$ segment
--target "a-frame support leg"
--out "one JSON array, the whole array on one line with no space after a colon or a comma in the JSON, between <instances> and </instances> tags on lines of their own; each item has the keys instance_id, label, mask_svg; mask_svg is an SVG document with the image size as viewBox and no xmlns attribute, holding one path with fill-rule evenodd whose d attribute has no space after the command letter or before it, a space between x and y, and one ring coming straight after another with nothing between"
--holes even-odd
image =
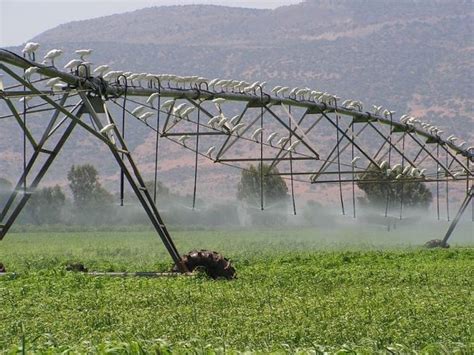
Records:
<instances>
[{"instance_id":1,"label":"a-frame support leg","mask_svg":"<svg viewBox=\"0 0 474 355\"><path fill-rule=\"evenodd\" d=\"M99 116L87 95L81 94L83 101L88 112L92 117L99 130L101 130L105 125L110 124L114 125L113 132L114 140L118 141L115 144L107 132L103 134L97 132L110 149L112 153L145 211L166 248L180 272L185 273L189 271L185 265L158 211L151 195L147 188L136 164L121 134L102 100L99 100L103 108L107 122L102 122ZM121 147L117 147L117 143Z\"/></svg>"},{"instance_id":2,"label":"a-frame support leg","mask_svg":"<svg viewBox=\"0 0 474 355\"><path fill-rule=\"evenodd\" d=\"M79 117L68 111L63 107L52 100L47 96L43 94L31 84L0 63L0 69L2 69L23 85L39 96L58 111L64 114L72 120L67 130L68 134L64 134L57 146L46 162L38 175L34 180L30 188L35 188L44 175L76 124L80 126L97 138L108 145L132 187L134 191L171 256L179 271L184 272L189 272L175 246L167 229L148 191L136 165L131 156L120 133L113 122L111 117L105 108L101 98L95 97L102 104L107 115L106 119L108 124L114 124L114 132L120 143L121 149L117 148L106 133L99 133L105 127L101 122L87 95L83 93L79 93L84 105L81 109L81 114L87 111L91 116L95 122L97 129L89 127L88 125L81 121ZM13 223L15 219L30 197L25 195L13 213L14 218L9 218L6 225L0 225L0 241ZM126 160L131 165L131 171L126 164ZM124 159L121 156L123 153Z\"/></svg>"},{"instance_id":3,"label":"a-frame support leg","mask_svg":"<svg viewBox=\"0 0 474 355\"><path fill-rule=\"evenodd\" d=\"M57 142L53 150L49 151L42 149L44 142L38 146L30 159L27 166L27 170L23 173L17 185L17 189L24 184L25 180L30 172L40 153L45 153L49 155L48 157L34 177L30 185L26 189L18 200L19 195L17 190L13 191L2 211L0 217L0 222L6 218L5 224L0 224L0 240L2 240L9 230L24 207L48 170L56 157L64 145L76 125L76 121L71 121ZM17 203L9 215L8 212L15 202Z\"/></svg>"},{"instance_id":4,"label":"a-frame support leg","mask_svg":"<svg viewBox=\"0 0 474 355\"><path fill-rule=\"evenodd\" d=\"M447 246L447 242L463 214L469 205L474 195L474 186L471 186L470 190L468 191L467 192L466 196L461 205L455 217L451 223L447 231L445 236L442 241L442 246L445 247Z\"/></svg>"}]
</instances>

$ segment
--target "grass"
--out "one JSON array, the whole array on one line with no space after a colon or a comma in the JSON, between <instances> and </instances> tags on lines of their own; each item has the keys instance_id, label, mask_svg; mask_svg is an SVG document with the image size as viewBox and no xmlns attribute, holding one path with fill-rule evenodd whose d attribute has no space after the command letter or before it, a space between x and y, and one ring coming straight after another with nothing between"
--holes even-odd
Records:
<instances>
[{"instance_id":1,"label":"grass","mask_svg":"<svg viewBox=\"0 0 474 355\"><path fill-rule=\"evenodd\" d=\"M176 243L182 252L195 248L215 249L231 257L238 271L238 279L230 282L209 280L202 276L167 278L105 278L65 272L64 265L69 259L84 262L91 270L136 271L164 271L170 269L170 261L159 241L151 232L13 233L0 244L0 260L18 275L0 277L1 322L0 349L12 353L19 351L57 353L65 351L75 352L124 353L159 352L221 353L239 351L272 352L394 352L473 353L472 315L474 310L472 294L474 249L466 245L444 250L425 250L408 243L410 236L403 232L387 233L377 228L356 232L347 227L336 230L260 231L175 231Z\"/></svg>"}]
</instances>

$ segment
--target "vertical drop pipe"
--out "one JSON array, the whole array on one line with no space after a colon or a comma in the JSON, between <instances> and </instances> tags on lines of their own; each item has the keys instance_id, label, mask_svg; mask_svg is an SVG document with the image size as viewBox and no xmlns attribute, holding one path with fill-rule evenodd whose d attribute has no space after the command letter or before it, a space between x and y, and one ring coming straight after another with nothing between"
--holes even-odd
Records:
<instances>
[{"instance_id":1,"label":"vertical drop pipe","mask_svg":"<svg viewBox=\"0 0 474 355\"><path fill-rule=\"evenodd\" d=\"M440 208L439 189L439 167L440 169L439 160L439 144L437 144L436 155L437 161L436 180L436 202L437 216L438 222L440 219Z\"/></svg>"},{"instance_id":2,"label":"vertical drop pipe","mask_svg":"<svg viewBox=\"0 0 474 355\"><path fill-rule=\"evenodd\" d=\"M391 113L390 114L390 133L388 139L389 143L388 160L388 165L390 169L391 167L391 160L392 142L392 138L391 140L392 135L393 121L393 117ZM392 190L390 185L388 186L390 186L387 190L386 202L385 211L385 218L387 218L388 214L389 206L391 202L391 196ZM390 180L390 176L386 176L388 177L389 184L391 184Z\"/></svg>"},{"instance_id":3,"label":"vertical drop pipe","mask_svg":"<svg viewBox=\"0 0 474 355\"><path fill-rule=\"evenodd\" d=\"M400 212L399 216L400 220L402 219L403 211L404 184L404 182L401 182L400 185L401 185L400 198ZM402 139L402 169L404 169L405 157L405 134L404 132ZM403 175L402 178L403 180Z\"/></svg>"},{"instance_id":4,"label":"vertical drop pipe","mask_svg":"<svg viewBox=\"0 0 474 355\"><path fill-rule=\"evenodd\" d=\"M445 185L446 197L446 207L447 217L447 221L450 221L449 201L449 177L447 173L446 174L446 181ZM449 170L449 161L448 152L446 149L446 165L448 168Z\"/></svg>"},{"instance_id":5,"label":"vertical drop pipe","mask_svg":"<svg viewBox=\"0 0 474 355\"><path fill-rule=\"evenodd\" d=\"M160 92L161 88L161 84L160 83L159 89L159 93L157 101L157 120L156 127L155 148L154 174L153 199L153 200L156 206L157 197L157 193L158 165L159 147L160 125L160 119L161 97Z\"/></svg>"},{"instance_id":6,"label":"vertical drop pipe","mask_svg":"<svg viewBox=\"0 0 474 355\"><path fill-rule=\"evenodd\" d=\"M127 94L127 81L125 84L125 90L123 103L122 110L122 139L126 140L125 139L125 126ZM120 206L124 207L124 188L125 178L123 169L121 169L120 174ZM124 153L121 153L121 158L123 161L125 157Z\"/></svg>"},{"instance_id":7,"label":"vertical drop pipe","mask_svg":"<svg viewBox=\"0 0 474 355\"><path fill-rule=\"evenodd\" d=\"M26 104L26 96L23 96L23 122L24 126L23 133L23 170L24 180L23 185L24 191L26 194L27 186L27 177L26 166L27 164L26 160L27 152L26 133L27 125ZM27 86L23 85L23 91L26 91L26 87ZM26 54L24 54L23 57L26 58ZM24 68L24 76L26 70Z\"/></svg>"},{"instance_id":8,"label":"vertical drop pipe","mask_svg":"<svg viewBox=\"0 0 474 355\"><path fill-rule=\"evenodd\" d=\"M294 190L294 183L293 168L293 164L292 153L290 150L289 154L290 160L290 178L291 192L292 200L293 214L296 215L296 206ZM292 141L292 123L290 115L288 120L290 132L289 140L289 144L291 147ZM291 106L289 106L289 112L291 115Z\"/></svg>"},{"instance_id":9,"label":"vertical drop pipe","mask_svg":"<svg viewBox=\"0 0 474 355\"><path fill-rule=\"evenodd\" d=\"M336 123L337 127L336 131L337 147L337 159L338 173L339 191L341 206L342 211L342 215L345 215L345 210L343 196L342 187L340 157L340 152L339 131L339 116L340 115L336 114Z\"/></svg>"},{"instance_id":10,"label":"vertical drop pipe","mask_svg":"<svg viewBox=\"0 0 474 355\"><path fill-rule=\"evenodd\" d=\"M263 163L263 117L264 113L263 100L263 90L264 89L260 88L261 94L261 105L260 126L261 130L260 135L260 205L262 212L264 209L264 185L263 168L264 170Z\"/></svg>"},{"instance_id":11,"label":"vertical drop pipe","mask_svg":"<svg viewBox=\"0 0 474 355\"><path fill-rule=\"evenodd\" d=\"M356 216L356 210L355 191L355 163L352 163L355 157L355 147L353 143L351 143L351 160L352 180L352 197L353 217L355 220ZM354 133L354 126L352 121L351 126L351 138L353 142L355 140Z\"/></svg>"},{"instance_id":12,"label":"vertical drop pipe","mask_svg":"<svg viewBox=\"0 0 474 355\"><path fill-rule=\"evenodd\" d=\"M470 160L471 159L467 158L467 165L466 163L467 169L467 174L466 189L466 193L469 193L470 191L470 169ZM474 223L474 199L471 199L471 210L472 210L471 214L471 218Z\"/></svg>"},{"instance_id":13,"label":"vertical drop pipe","mask_svg":"<svg viewBox=\"0 0 474 355\"><path fill-rule=\"evenodd\" d=\"M200 126L200 103L198 104L197 121L196 136L195 157L194 179L193 194L193 198L192 207L194 211L196 204L197 186L198 166L199 148Z\"/></svg>"}]
</instances>

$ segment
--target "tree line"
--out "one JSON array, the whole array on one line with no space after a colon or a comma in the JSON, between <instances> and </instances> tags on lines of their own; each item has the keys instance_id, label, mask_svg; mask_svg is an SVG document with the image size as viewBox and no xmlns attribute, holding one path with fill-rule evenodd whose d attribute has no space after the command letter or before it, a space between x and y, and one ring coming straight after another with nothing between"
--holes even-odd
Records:
<instances>
[{"instance_id":1,"label":"tree line","mask_svg":"<svg viewBox=\"0 0 474 355\"><path fill-rule=\"evenodd\" d=\"M89 164L71 167L67 175L68 184L73 200L68 199L62 187L58 185L39 189L31 197L20 217L19 223L36 225L47 224L74 224L99 225L114 223L146 224L148 221L132 193L127 193L126 200L136 202L134 209L126 209L128 213L119 213L115 202L118 198L105 189L100 182L99 174L95 167ZM289 213L290 196L286 182L279 173L278 168L259 164L253 165L242 171L240 180L237 186L237 198L251 224L268 225L284 223ZM371 165L364 173L360 174L357 185L366 195L358 200L362 205L382 207L387 205L394 206L399 204L402 199L405 206L427 209L432 201L432 194L422 181L410 181L394 184L393 177L388 175L377 167ZM160 210L165 206L174 210L165 213L166 219L172 223L193 225L201 223L208 225L215 225L229 220L229 215L238 215L238 206L234 203L209 206L208 215L180 209L176 214L178 207L188 204L189 197L172 193L163 183L157 181L157 192ZM14 187L9 181L0 177L0 210L4 205ZM309 221L316 216L311 215L311 210L316 214L323 210L317 202L310 202L306 212ZM154 182L146 182L146 187L153 192ZM260 213L262 197L266 213Z\"/></svg>"}]
</instances>

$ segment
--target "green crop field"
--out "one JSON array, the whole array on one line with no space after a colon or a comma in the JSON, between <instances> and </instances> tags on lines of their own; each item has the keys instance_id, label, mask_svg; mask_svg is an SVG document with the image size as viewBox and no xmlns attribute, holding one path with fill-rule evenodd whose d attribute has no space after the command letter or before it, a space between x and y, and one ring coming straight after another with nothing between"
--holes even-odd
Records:
<instances>
[{"instance_id":1,"label":"green crop field","mask_svg":"<svg viewBox=\"0 0 474 355\"><path fill-rule=\"evenodd\" d=\"M0 349L7 353L27 352L118 353L219 353L244 351L301 353L336 352L386 353L420 351L424 353L474 353L472 323L474 311L473 298L474 250L468 242L445 249L427 250L419 246L428 234L408 235L401 230L389 233L377 227L358 232L343 227L336 230L224 231L174 231L177 246L183 253L195 248L215 249L231 258L238 271L238 278L232 281L210 280L203 275L160 278L121 278L97 277L65 271L64 265L71 260L83 262L90 270L111 271L168 271L172 265L161 243L151 231L131 232L64 232L11 233L0 245L0 260L17 275L0 276ZM464 232L471 239L472 228Z\"/></svg>"}]
</instances>

